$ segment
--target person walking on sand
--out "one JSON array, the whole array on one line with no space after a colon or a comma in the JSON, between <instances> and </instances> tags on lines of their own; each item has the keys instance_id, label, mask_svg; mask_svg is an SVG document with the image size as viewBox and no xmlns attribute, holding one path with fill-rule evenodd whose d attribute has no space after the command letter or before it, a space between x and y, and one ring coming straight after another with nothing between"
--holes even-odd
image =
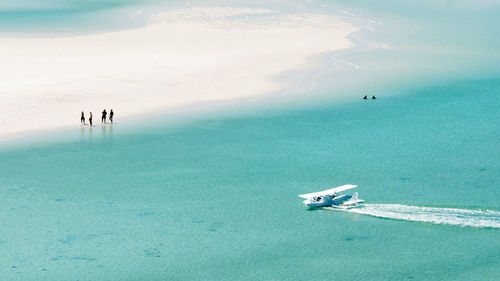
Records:
<instances>
[{"instance_id":1,"label":"person walking on sand","mask_svg":"<svg viewBox=\"0 0 500 281\"><path fill-rule=\"evenodd\" d=\"M112 109L111 108L109 115L109 119L112 125L113 122L113 119L114 113Z\"/></svg>"},{"instance_id":2,"label":"person walking on sand","mask_svg":"<svg viewBox=\"0 0 500 281\"><path fill-rule=\"evenodd\" d=\"M85 126L85 120L84 113L82 110L81 115L81 124L84 124Z\"/></svg>"},{"instance_id":3,"label":"person walking on sand","mask_svg":"<svg viewBox=\"0 0 500 281\"><path fill-rule=\"evenodd\" d=\"M92 112L90 112L89 121L90 127L92 127Z\"/></svg>"},{"instance_id":4,"label":"person walking on sand","mask_svg":"<svg viewBox=\"0 0 500 281\"><path fill-rule=\"evenodd\" d=\"M102 117L101 121L102 123L106 123L106 119L107 113L105 109L104 109L102 113Z\"/></svg>"}]
</instances>

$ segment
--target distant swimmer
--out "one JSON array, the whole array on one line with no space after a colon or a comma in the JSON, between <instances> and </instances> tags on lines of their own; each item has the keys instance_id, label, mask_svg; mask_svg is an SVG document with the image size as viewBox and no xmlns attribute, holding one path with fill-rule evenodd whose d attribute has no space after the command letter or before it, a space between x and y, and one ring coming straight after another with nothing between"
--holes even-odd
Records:
<instances>
[{"instance_id":1,"label":"distant swimmer","mask_svg":"<svg viewBox=\"0 0 500 281\"><path fill-rule=\"evenodd\" d=\"M84 113L82 110L81 115L81 124L84 124L85 126L85 120Z\"/></svg>"},{"instance_id":2,"label":"distant swimmer","mask_svg":"<svg viewBox=\"0 0 500 281\"><path fill-rule=\"evenodd\" d=\"M367 99L367 95L366 95L362 98L366 100Z\"/></svg>"},{"instance_id":3,"label":"distant swimmer","mask_svg":"<svg viewBox=\"0 0 500 281\"><path fill-rule=\"evenodd\" d=\"M373 94L372 99L376 99L376 98Z\"/></svg>"},{"instance_id":4,"label":"distant swimmer","mask_svg":"<svg viewBox=\"0 0 500 281\"><path fill-rule=\"evenodd\" d=\"M109 119L111 123L113 123L113 119L114 113L112 109L110 110Z\"/></svg>"},{"instance_id":5,"label":"distant swimmer","mask_svg":"<svg viewBox=\"0 0 500 281\"><path fill-rule=\"evenodd\" d=\"M92 127L92 112L90 112L89 122L91 127Z\"/></svg>"},{"instance_id":6,"label":"distant swimmer","mask_svg":"<svg viewBox=\"0 0 500 281\"><path fill-rule=\"evenodd\" d=\"M107 113L105 109L104 109L102 113L102 117L101 121L102 123L106 123L106 119Z\"/></svg>"}]
</instances>

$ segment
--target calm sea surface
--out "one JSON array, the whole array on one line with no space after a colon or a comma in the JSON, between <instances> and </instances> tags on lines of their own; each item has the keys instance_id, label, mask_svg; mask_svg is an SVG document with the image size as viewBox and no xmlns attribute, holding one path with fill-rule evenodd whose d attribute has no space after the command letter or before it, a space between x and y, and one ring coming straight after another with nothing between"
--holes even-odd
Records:
<instances>
[{"instance_id":1,"label":"calm sea surface","mask_svg":"<svg viewBox=\"0 0 500 281\"><path fill-rule=\"evenodd\" d=\"M120 122L110 125L70 129L57 137L37 143L2 144L0 151L0 279L7 280L346 280L497 280L500 273L500 83L495 39L489 38L488 26L472 41L451 53L451 44L431 32L413 31L429 42L428 50L418 38L401 38L396 30L404 28L390 24L401 17L406 24L422 21L426 26L439 26L431 15L435 10L430 4L420 13L413 14L407 6L370 7L368 3L356 2L352 9L386 20L387 26L377 28L393 49L373 50L373 57L361 50L343 53L344 57L361 66L357 84L334 85L335 77L349 76L354 70L324 76L315 101L273 110L272 106L246 114L209 115L174 125L166 115L143 127ZM367 201L364 207L347 211L307 210L297 195L348 183L357 184L360 198ZM498 9L498 5L491 1L491 7L479 7L467 18L445 17L447 30L455 20L459 28L464 20L479 20L472 25L492 22L488 10ZM340 102L330 99L328 94L346 90L378 94L376 100L359 99ZM449 1L448 9L465 9L462 2ZM449 29L451 41L458 39L459 30ZM348 5L321 1L331 9ZM382 30L394 30L396 35L387 40Z\"/></svg>"},{"instance_id":2,"label":"calm sea surface","mask_svg":"<svg viewBox=\"0 0 500 281\"><path fill-rule=\"evenodd\" d=\"M1 150L0 172L0 250L0 276L9 280L53 280L240 279L309 279L332 280L336 275L348 280L398 280L414 278L418 280L494 280L500 272L500 227L499 188L500 172L498 100L500 96L500 80L463 82L423 90L418 93L401 97L363 101L317 109L295 110L260 117L228 118L199 121L181 127L161 126L133 132L121 133L122 124L74 131L75 140ZM358 183L360 196L367 204L360 214L327 210L308 211L296 195L346 183Z\"/></svg>"}]
</instances>

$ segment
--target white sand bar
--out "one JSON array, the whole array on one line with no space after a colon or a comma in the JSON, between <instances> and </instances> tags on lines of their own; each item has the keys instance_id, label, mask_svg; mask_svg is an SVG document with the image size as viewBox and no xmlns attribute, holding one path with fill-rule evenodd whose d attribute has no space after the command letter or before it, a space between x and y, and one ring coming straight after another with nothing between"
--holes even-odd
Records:
<instances>
[{"instance_id":1,"label":"white sand bar","mask_svg":"<svg viewBox=\"0 0 500 281\"><path fill-rule=\"evenodd\" d=\"M79 126L80 111L93 112L95 125L100 123L100 111L113 108L117 116L122 117L161 111L167 112L170 108L201 102L229 100L275 92L285 86L277 82L275 76L286 71L307 66L307 59L325 52L350 48L353 44L347 37L358 29L330 15L312 14L286 14L270 10L220 7L216 8L195 8L170 10L153 16L147 26L137 29L91 35L48 38L15 38L0 37L0 139L20 133L74 125Z\"/></svg>"}]
</instances>

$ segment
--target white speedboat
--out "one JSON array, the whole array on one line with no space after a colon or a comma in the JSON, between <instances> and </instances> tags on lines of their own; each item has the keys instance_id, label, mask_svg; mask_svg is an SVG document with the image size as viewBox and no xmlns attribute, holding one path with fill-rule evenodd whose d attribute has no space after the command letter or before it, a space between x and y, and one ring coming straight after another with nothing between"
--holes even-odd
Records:
<instances>
[{"instance_id":1,"label":"white speedboat","mask_svg":"<svg viewBox=\"0 0 500 281\"><path fill-rule=\"evenodd\" d=\"M357 185L344 185L338 187L318 192L311 193L299 195L299 197L306 199L303 202L305 205L311 208L324 207L349 208L358 206L358 204L364 202L364 200L358 199L358 192L353 193L353 195L339 194L337 193L347 190L352 189L357 187Z\"/></svg>"}]
</instances>

